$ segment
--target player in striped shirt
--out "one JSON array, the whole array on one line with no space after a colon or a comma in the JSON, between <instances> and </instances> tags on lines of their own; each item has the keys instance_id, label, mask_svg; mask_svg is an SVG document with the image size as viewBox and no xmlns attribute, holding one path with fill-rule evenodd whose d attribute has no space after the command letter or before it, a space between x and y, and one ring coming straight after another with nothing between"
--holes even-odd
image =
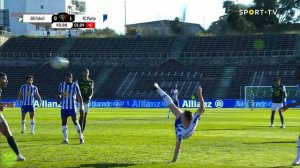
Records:
<instances>
[{"instance_id":1,"label":"player in striped shirt","mask_svg":"<svg viewBox=\"0 0 300 168\"><path fill-rule=\"evenodd\" d=\"M17 160L20 161L24 161L25 159L20 153L16 142L9 128L8 124L5 119L3 115L2 116L2 111L4 111L4 107L7 105L4 103L0 103L0 133L2 133L6 138L9 145L14 152L17 156ZM4 73L0 72L0 101L1 99L1 94L3 89L6 88L6 87L8 83L7 75ZM1 159L0 161L1 163Z\"/></svg>"},{"instance_id":2,"label":"player in striped shirt","mask_svg":"<svg viewBox=\"0 0 300 168\"><path fill-rule=\"evenodd\" d=\"M81 144L84 143L83 135L82 134L80 125L78 123L76 115L76 100L78 100L80 104L79 106L80 110L79 110L82 114L83 107L83 103L81 94L78 85L74 82L73 81L73 76L71 73L67 73L66 76L66 81L60 83L59 88L59 93L58 97L60 98L61 102L61 110L62 128L63 136L64 138L63 143L67 144L69 143L67 129L68 129L67 124L67 120L69 116L71 117L79 136L80 142Z\"/></svg>"},{"instance_id":3,"label":"player in striped shirt","mask_svg":"<svg viewBox=\"0 0 300 168\"><path fill-rule=\"evenodd\" d=\"M300 165L300 132L299 135L297 143L297 151L296 158L293 163L293 165ZM285 111L289 108L299 106L300 104L300 98L298 101L287 105L281 108L280 107L280 111L284 112ZM297 79L300 80L300 63L297 67L296 72L295 74ZM299 94L300 92L300 84L299 82L298 86Z\"/></svg>"},{"instance_id":4,"label":"player in striped shirt","mask_svg":"<svg viewBox=\"0 0 300 168\"><path fill-rule=\"evenodd\" d=\"M205 110L204 100L202 94L202 89L199 85L197 92L198 98L199 98L200 106L195 114L187 110L183 111L176 106L173 102L171 97L164 92L159 86L156 82L154 86L154 87L158 94L162 97L166 104L175 116L176 117L175 124L176 144L176 145L172 162L176 162L180 149L183 139L186 139L190 137L194 132L197 126L198 122L198 121Z\"/></svg>"},{"instance_id":5,"label":"player in striped shirt","mask_svg":"<svg viewBox=\"0 0 300 168\"><path fill-rule=\"evenodd\" d=\"M33 85L33 79L34 79L32 75L28 75L26 78L26 84L22 85L18 94L18 99L19 101L22 97L22 104L21 109L22 117L21 115L22 121L21 119L22 128L21 133L24 134L26 128L25 123L26 122L25 120L27 112L29 112L30 118L30 124L31 134L33 134L35 133L34 129L35 127L34 112L35 111L34 109L35 97L37 97L39 101L40 105L41 108L42 106L41 96L39 94L38 89L37 87Z\"/></svg>"}]
</instances>

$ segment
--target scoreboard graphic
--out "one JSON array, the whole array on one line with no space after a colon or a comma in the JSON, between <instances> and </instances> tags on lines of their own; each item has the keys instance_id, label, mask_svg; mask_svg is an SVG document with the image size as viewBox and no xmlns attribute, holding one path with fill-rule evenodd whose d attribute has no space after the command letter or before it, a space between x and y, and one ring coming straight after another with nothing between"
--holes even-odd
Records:
<instances>
[{"instance_id":1,"label":"scoreboard graphic","mask_svg":"<svg viewBox=\"0 0 300 168\"><path fill-rule=\"evenodd\" d=\"M28 23L43 23L47 24L47 23L51 24L51 28L54 29L94 29L96 26L97 19L93 16L81 15L77 15L65 13L59 13L54 15L46 14L24 14L23 17L23 22Z\"/></svg>"}]
</instances>

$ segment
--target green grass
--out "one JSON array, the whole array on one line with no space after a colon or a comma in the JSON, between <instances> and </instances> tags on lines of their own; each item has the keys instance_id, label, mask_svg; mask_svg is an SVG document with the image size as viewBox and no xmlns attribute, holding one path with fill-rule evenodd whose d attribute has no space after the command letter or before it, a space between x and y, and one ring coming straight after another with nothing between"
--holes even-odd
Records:
<instances>
[{"instance_id":1,"label":"green grass","mask_svg":"<svg viewBox=\"0 0 300 168\"><path fill-rule=\"evenodd\" d=\"M296 142L300 128L300 110L290 110L285 113L286 129L279 129L280 123L278 114L276 114L274 130L269 128L270 109L256 109L252 113L247 109L207 109L205 115L200 121L196 131L192 137L184 141L180 155L177 163L167 163L172 159L175 142L174 125L174 116L170 120L166 120L167 109L119 109L92 109L89 115L85 134L86 140L85 144L80 145L74 126L69 118L69 145L60 144L62 140L60 114L59 109L37 109L36 116L36 135L30 135L29 130L29 118L27 118L27 129L25 134L21 135L20 113L18 109L8 109L3 113L17 141L22 154L26 157L26 162L15 162L15 156L9 147L4 136L0 136L0 168L15 167L19 168L26 167L115 167L155 167L159 168L172 167L225 167L229 168L238 167L290 167L296 152Z\"/></svg>"}]
</instances>

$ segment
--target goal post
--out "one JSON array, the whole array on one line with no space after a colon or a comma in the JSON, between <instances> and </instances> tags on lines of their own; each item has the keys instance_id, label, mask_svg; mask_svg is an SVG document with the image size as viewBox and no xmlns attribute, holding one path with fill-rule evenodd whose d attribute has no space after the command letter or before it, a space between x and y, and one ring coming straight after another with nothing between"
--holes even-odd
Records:
<instances>
[{"instance_id":1,"label":"goal post","mask_svg":"<svg viewBox=\"0 0 300 168\"><path fill-rule=\"evenodd\" d=\"M251 89L254 94L254 100L271 100L272 96L272 92L271 90L272 86L245 86L244 93L244 108L248 108L249 106L249 99L251 98L250 91L251 91ZM285 86L287 93L287 99L299 99L299 94L298 87L296 86Z\"/></svg>"}]
</instances>

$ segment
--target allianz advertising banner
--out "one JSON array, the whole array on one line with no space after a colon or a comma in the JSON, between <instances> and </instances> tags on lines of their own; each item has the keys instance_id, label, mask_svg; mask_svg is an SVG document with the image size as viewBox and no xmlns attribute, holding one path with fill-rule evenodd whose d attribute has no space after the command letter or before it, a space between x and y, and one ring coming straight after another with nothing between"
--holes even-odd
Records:
<instances>
[{"instance_id":1,"label":"allianz advertising banner","mask_svg":"<svg viewBox=\"0 0 300 168\"><path fill-rule=\"evenodd\" d=\"M166 108L166 105L163 100L151 99L143 100L133 99L129 99L127 100L92 100L90 103L90 107L93 108ZM217 99L219 100L211 99L206 99L205 104L207 108L248 108L249 106L249 102L245 102L244 100L224 99L225 100ZM197 108L201 105L200 104L197 100L179 100L179 106L182 108ZM270 100L255 100L254 103L254 108L270 108L272 103ZM52 108L53 107L60 107L58 102L55 100L43 100L42 102L44 107ZM15 102L17 108L21 106L21 102L14 99L5 99L7 100L2 100L2 102ZM289 100L288 99L287 104L289 104L294 102L298 100ZM35 107L39 107L39 105L38 101L35 101Z\"/></svg>"}]
</instances>

